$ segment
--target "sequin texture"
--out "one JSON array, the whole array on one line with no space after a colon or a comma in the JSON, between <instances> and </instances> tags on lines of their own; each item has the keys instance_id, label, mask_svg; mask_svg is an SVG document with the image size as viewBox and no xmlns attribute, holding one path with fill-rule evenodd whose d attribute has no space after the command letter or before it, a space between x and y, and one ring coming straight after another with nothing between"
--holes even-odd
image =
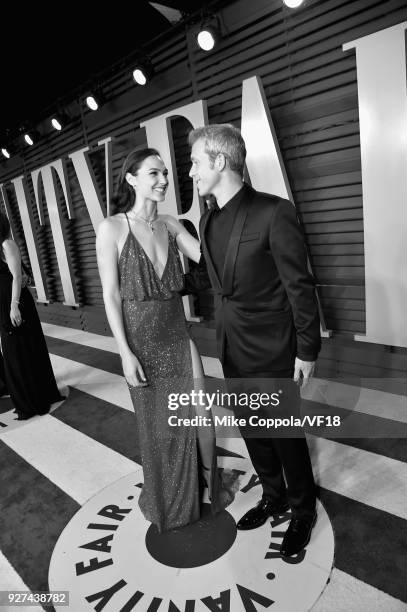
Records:
<instances>
[{"instance_id":1,"label":"sequin texture","mask_svg":"<svg viewBox=\"0 0 407 612\"><path fill-rule=\"evenodd\" d=\"M141 363L148 381L148 387L129 387L136 418L138 445L140 449L144 476L144 482L139 500L139 504L144 516L162 531L191 523L199 519L200 509L196 431L194 427L171 427L168 423L168 417L174 413L168 409L168 398L171 393L189 393L193 387L193 377L189 335L187 330L181 296L177 292L183 288L182 268L174 236L168 233L168 254L167 261L161 280L151 262L134 235L129 231L119 262L120 291L122 299L123 317L128 344ZM178 408L176 415L186 417L193 417L193 406Z\"/></svg>"}]
</instances>

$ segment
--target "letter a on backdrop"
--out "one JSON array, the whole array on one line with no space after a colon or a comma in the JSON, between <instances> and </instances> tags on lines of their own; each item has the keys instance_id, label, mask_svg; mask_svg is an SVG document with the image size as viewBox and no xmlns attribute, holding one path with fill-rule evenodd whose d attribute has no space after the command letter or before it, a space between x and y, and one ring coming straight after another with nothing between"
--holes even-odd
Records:
<instances>
[{"instance_id":1,"label":"letter a on backdrop","mask_svg":"<svg viewBox=\"0 0 407 612\"><path fill-rule=\"evenodd\" d=\"M400 24L345 44L343 50L356 49L357 78L358 88L363 200L366 302L366 336L355 335L356 340L403 347L407 347L407 140L406 35L407 22Z\"/></svg>"},{"instance_id":2,"label":"letter a on backdrop","mask_svg":"<svg viewBox=\"0 0 407 612\"><path fill-rule=\"evenodd\" d=\"M263 87L259 77L255 76L243 81L242 88L242 111L241 132L246 144L247 152L246 165L253 187L258 191L271 193L280 197L294 202L274 126ZM326 329L322 312L320 308L321 328L321 337L330 337L331 333Z\"/></svg>"}]
</instances>

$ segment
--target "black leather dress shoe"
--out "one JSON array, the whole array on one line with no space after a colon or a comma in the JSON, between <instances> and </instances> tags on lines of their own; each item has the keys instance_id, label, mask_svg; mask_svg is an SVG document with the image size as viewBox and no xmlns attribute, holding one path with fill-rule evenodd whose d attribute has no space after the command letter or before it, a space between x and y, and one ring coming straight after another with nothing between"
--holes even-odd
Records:
<instances>
[{"instance_id":1,"label":"black leather dress shoe","mask_svg":"<svg viewBox=\"0 0 407 612\"><path fill-rule=\"evenodd\" d=\"M281 545L280 554L284 557L288 557L299 553L309 542L312 530L315 524L317 516L316 511L313 516L299 517L293 517L285 534Z\"/></svg>"},{"instance_id":2,"label":"black leather dress shoe","mask_svg":"<svg viewBox=\"0 0 407 612\"><path fill-rule=\"evenodd\" d=\"M289 505L287 501L280 501L276 502L263 498L258 503L255 507L251 509L241 518L237 524L237 529L242 530L248 530L257 528L264 524L270 516L283 513L289 509Z\"/></svg>"}]
</instances>

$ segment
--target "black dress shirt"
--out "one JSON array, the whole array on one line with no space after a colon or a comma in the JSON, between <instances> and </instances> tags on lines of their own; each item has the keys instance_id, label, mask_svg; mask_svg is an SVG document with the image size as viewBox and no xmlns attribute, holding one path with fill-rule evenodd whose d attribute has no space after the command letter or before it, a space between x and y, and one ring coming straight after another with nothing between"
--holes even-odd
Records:
<instances>
[{"instance_id":1,"label":"black dress shirt","mask_svg":"<svg viewBox=\"0 0 407 612\"><path fill-rule=\"evenodd\" d=\"M243 184L241 189L220 209L216 204L207 225L206 232L206 239L209 251L216 271L221 282L228 243L237 211L244 195Z\"/></svg>"}]
</instances>

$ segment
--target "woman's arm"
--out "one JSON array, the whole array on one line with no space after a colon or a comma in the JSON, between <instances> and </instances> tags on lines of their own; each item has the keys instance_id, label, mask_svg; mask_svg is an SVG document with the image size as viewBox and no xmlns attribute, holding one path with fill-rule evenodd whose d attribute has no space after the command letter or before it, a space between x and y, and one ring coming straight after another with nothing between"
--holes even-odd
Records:
<instances>
[{"instance_id":1,"label":"woman's arm","mask_svg":"<svg viewBox=\"0 0 407 612\"><path fill-rule=\"evenodd\" d=\"M106 218L99 226L97 233L96 243L97 261L102 285L105 308L109 324L112 332L118 345L119 351L122 360L124 375L131 386L140 386L140 384L146 384L146 379L141 365L137 358L132 352L128 344L123 324L122 303L119 289L117 244L118 230L113 220Z\"/></svg>"},{"instance_id":2,"label":"woman's arm","mask_svg":"<svg viewBox=\"0 0 407 612\"><path fill-rule=\"evenodd\" d=\"M16 243L12 239L8 239L3 242L3 249L6 261L13 278L12 283L12 295L10 307L10 319L13 326L18 327L22 322L22 317L19 308L19 303L21 291L22 274L21 271L21 258L19 249Z\"/></svg>"},{"instance_id":3,"label":"woman's arm","mask_svg":"<svg viewBox=\"0 0 407 612\"><path fill-rule=\"evenodd\" d=\"M163 218L172 234L176 236L177 244L181 252L189 258L198 263L200 259L200 246L199 241L190 234L186 229L183 224L170 215L163 215Z\"/></svg>"}]
</instances>

